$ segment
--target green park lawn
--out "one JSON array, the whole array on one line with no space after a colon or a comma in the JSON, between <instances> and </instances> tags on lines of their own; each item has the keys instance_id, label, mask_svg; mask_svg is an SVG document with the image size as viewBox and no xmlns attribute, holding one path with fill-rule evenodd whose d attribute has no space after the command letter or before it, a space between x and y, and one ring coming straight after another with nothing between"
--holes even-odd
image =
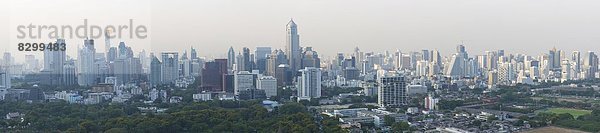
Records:
<instances>
[{"instance_id":1,"label":"green park lawn","mask_svg":"<svg viewBox=\"0 0 600 133\"><path fill-rule=\"evenodd\" d=\"M551 108L546 111L558 114L568 113L572 115L575 119L582 115L589 114L593 111L587 110L576 109L568 108Z\"/></svg>"}]
</instances>

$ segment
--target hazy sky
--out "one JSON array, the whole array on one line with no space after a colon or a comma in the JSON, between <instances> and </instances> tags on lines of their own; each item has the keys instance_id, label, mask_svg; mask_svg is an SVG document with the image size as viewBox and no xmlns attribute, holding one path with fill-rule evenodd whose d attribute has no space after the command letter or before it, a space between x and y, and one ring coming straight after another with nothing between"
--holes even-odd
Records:
<instances>
[{"instance_id":1,"label":"hazy sky","mask_svg":"<svg viewBox=\"0 0 600 133\"><path fill-rule=\"evenodd\" d=\"M0 47L0 52L10 51L20 59L23 55L37 52L18 52L16 46L17 42L48 42L48 39L36 40L16 40L16 26L29 24L62 25L80 25L83 19L87 19L92 23L102 25L111 24L115 25L127 24L129 19L149 27L150 35L148 39L125 39L126 44L133 45L135 50L146 49L150 51L179 51L188 50L190 46L196 47L200 55L210 57L225 57L228 47L233 46L237 52L243 47L270 46L276 49L283 49L285 44L285 24L292 18L298 24L301 46L311 46L323 56L330 57L339 52L350 53L357 45L361 50L381 52L386 50L417 51L423 49L438 49L445 56L454 52L455 46L463 40L471 56L481 54L486 50L504 49L508 53L524 53L538 56L554 46L563 50L597 51L600 47L600 2L593 0L425 0L406 1L402 0L379 0L375 1L357 0L176 0L154 1L140 0L92 0L88 1L74 0L54 0L50 1L14 0L0 2L0 18L7 18L1 24L0 42L10 47ZM83 40L67 40L69 54L75 58L77 46L82 44ZM96 49L104 52L104 40L96 40Z\"/></svg>"}]
</instances>

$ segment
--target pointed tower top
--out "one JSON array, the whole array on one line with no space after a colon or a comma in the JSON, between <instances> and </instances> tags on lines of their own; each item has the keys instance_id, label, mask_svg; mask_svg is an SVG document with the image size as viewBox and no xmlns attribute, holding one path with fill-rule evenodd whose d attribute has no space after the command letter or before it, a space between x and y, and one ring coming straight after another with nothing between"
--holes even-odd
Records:
<instances>
[{"instance_id":1,"label":"pointed tower top","mask_svg":"<svg viewBox=\"0 0 600 133\"><path fill-rule=\"evenodd\" d=\"M293 20L293 18L291 18L287 25L288 26L297 26Z\"/></svg>"}]
</instances>

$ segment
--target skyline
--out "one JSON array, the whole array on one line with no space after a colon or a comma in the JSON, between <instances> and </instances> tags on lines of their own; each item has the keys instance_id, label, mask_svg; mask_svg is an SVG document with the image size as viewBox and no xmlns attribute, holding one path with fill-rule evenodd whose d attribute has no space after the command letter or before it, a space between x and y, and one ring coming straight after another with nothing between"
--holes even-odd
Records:
<instances>
[{"instance_id":1,"label":"skyline","mask_svg":"<svg viewBox=\"0 0 600 133\"><path fill-rule=\"evenodd\" d=\"M520 53L535 56L545 53L553 47L566 51L578 50L582 52L593 51L598 52L600 39L596 37L600 32L600 26L593 24L599 22L600 15L592 13L600 3L579 1L564 3L557 1L547 1L542 8L535 1L497 1L489 3L474 1L449 2L439 1L435 3L407 1L364 2L358 1L339 2L331 1L310 1L306 2L282 1L275 2L265 1L240 2L220 1L187 1L176 3L153 1L137 6L136 2L100 1L92 1L88 4L101 4L95 7L64 9L68 12L80 12L63 18L65 21L50 21L45 23L48 18L41 16L55 14L60 11L41 12L38 8L23 12L15 12L22 7L26 7L33 1L10 1L1 5L9 6L10 13L2 12L0 16L10 17L9 24L2 22L3 28L16 29L13 25L30 23L39 24L79 24L83 17L102 24L108 23L118 24L131 18L141 18L140 22L147 24L152 35L146 40L123 40L138 52L143 48L150 47L145 51L173 51L182 52L192 47L197 49L199 55L211 58L225 58L227 49L232 46L237 52L244 47L252 49L258 46L268 46L274 49L285 49L285 25L292 17L298 25L298 32L300 36L300 45L304 47L312 47L325 58L334 57L338 52L349 53L357 46L363 51L379 52L400 50L404 52L426 49L438 49L443 56L450 56L454 51L454 47L463 42L472 55L484 54L486 50L490 51L503 49L508 53ZM28 40L14 40L16 34L0 32L0 36L8 36L9 41L2 37L0 41L9 44L9 50L0 47L0 52L10 51L19 60L23 60L25 52L16 52L15 42L32 42ZM66 39L68 44L75 44L68 48L69 56L74 57L78 45L83 47L83 40ZM114 5L112 3L123 3L117 7L126 9L117 11L111 10L103 11L101 7ZM46 3L50 6L63 4L71 1L59 1ZM102 39L97 47L98 51L104 51ZM119 15L108 17L104 12L116 13ZM119 40L114 40L112 44L117 44ZM36 16L40 19L28 19ZM2 30L13 32L17 30ZM38 52L37 57L42 57ZM141 41L147 41L149 45ZM18 16L29 16L24 18Z\"/></svg>"}]
</instances>

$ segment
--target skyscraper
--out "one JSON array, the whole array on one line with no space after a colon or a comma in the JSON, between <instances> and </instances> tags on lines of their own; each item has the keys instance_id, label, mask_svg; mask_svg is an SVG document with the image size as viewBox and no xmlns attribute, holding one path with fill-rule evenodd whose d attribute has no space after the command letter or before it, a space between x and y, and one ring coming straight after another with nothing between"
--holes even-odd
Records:
<instances>
[{"instance_id":1,"label":"skyscraper","mask_svg":"<svg viewBox=\"0 0 600 133\"><path fill-rule=\"evenodd\" d=\"M584 63L585 73L584 77L586 78L584 79L592 79L597 77L595 76L598 71L598 61L599 61L598 57L594 52L590 51L589 51L585 58Z\"/></svg>"},{"instance_id":2,"label":"skyscraper","mask_svg":"<svg viewBox=\"0 0 600 133\"><path fill-rule=\"evenodd\" d=\"M77 68L75 64L76 64L74 60L71 59L71 60L66 61L63 67L62 82L63 85L73 85L78 84L76 78L77 80L77 73L76 68Z\"/></svg>"},{"instance_id":3,"label":"skyscraper","mask_svg":"<svg viewBox=\"0 0 600 133\"><path fill-rule=\"evenodd\" d=\"M571 80L572 76L571 69L572 68L571 63L569 60L562 60L561 65L561 82L568 81L566 80Z\"/></svg>"},{"instance_id":4,"label":"skyscraper","mask_svg":"<svg viewBox=\"0 0 600 133\"><path fill-rule=\"evenodd\" d=\"M287 64L288 62L284 53L282 50L274 50L267 58L266 68L265 72L266 71L265 75L271 76L275 76L276 71L277 67L281 64Z\"/></svg>"},{"instance_id":5,"label":"skyscraper","mask_svg":"<svg viewBox=\"0 0 600 133\"><path fill-rule=\"evenodd\" d=\"M401 75L396 73L384 73L386 74L378 75L377 81L378 85L378 105L381 107L398 107L404 105L406 105L408 96L407 93L407 85L404 76Z\"/></svg>"},{"instance_id":6,"label":"skyscraper","mask_svg":"<svg viewBox=\"0 0 600 133\"><path fill-rule=\"evenodd\" d=\"M195 48L191 47L190 54L190 58L191 60L199 58L197 54L197 52Z\"/></svg>"},{"instance_id":7,"label":"skyscraper","mask_svg":"<svg viewBox=\"0 0 600 133\"><path fill-rule=\"evenodd\" d=\"M298 90L297 91L298 95L298 100L305 99L305 100L309 100L312 98L320 98L321 96L321 70L320 68L310 67L306 67L306 68L299 70L302 74L298 77L297 86Z\"/></svg>"},{"instance_id":8,"label":"skyscraper","mask_svg":"<svg viewBox=\"0 0 600 133\"><path fill-rule=\"evenodd\" d=\"M242 55L243 59L241 60L244 62L240 64L243 64L243 70L238 70L241 71L252 71L254 69L254 65L252 64L255 64L251 61L251 57L250 50L251 49L244 47L242 51L243 51Z\"/></svg>"},{"instance_id":9,"label":"skyscraper","mask_svg":"<svg viewBox=\"0 0 600 133\"><path fill-rule=\"evenodd\" d=\"M0 68L0 89L6 89L11 88L11 79L9 74L4 70L6 69Z\"/></svg>"},{"instance_id":10,"label":"skyscraper","mask_svg":"<svg viewBox=\"0 0 600 133\"><path fill-rule=\"evenodd\" d=\"M96 50L94 46L94 40L92 39L86 39L85 41L84 39L84 44L83 48L79 50L78 63L79 64L78 71L78 84L81 86L91 86L96 84L96 75L97 71L95 64L95 58ZM61 67L62 69L62 64Z\"/></svg>"},{"instance_id":11,"label":"skyscraper","mask_svg":"<svg viewBox=\"0 0 600 133\"><path fill-rule=\"evenodd\" d=\"M255 52L255 59L256 69L259 70L260 73L265 73L267 65L267 57L271 52L271 47L256 47Z\"/></svg>"},{"instance_id":12,"label":"skyscraper","mask_svg":"<svg viewBox=\"0 0 600 133\"><path fill-rule=\"evenodd\" d=\"M187 56L187 54L185 51L181 57L179 65L180 63L180 76L185 77L190 77L191 75L191 70L190 66L191 63Z\"/></svg>"},{"instance_id":13,"label":"skyscraper","mask_svg":"<svg viewBox=\"0 0 600 133\"><path fill-rule=\"evenodd\" d=\"M104 36L105 38L105 51L103 52L108 53L109 53L110 48L112 47L111 43L111 39L110 41L113 32L112 29L108 28L106 28ZM107 56L106 54L107 58L105 59L109 59L108 56L109 56L107 53Z\"/></svg>"},{"instance_id":14,"label":"skyscraper","mask_svg":"<svg viewBox=\"0 0 600 133\"><path fill-rule=\"evenodd\" d=\"M312 50L312 47L306 47L306 49L302 54L301 64L301 68L311 67L320 68L320 60L319 56L317 52ZM339 63L338 65L341 65L341 63L344 59L343 55L341 61L338 57Z\"/></svg>"},{"instance_id":15,"label":"skyscraper","mask_svg":"<svg viewBox=\"0 0 600 133\"><path fill-rule=\"evenodd\" d=\"M161 80L163 84L167 84L174 83L174 82L178 77L179 79L179 56L177 52L164 52L161 54L162 60L162 65L161 69L162 69L161 75L162 73L162 78Z\"/></svg>"},{"instance_id":16,"label":"skyscraper","mask_svg":"<svg viewBox=\"0 0 600 133\"><path fill-rule=\"evenodd\" d=\"M160 61L157 57L152 54L151 53L150 74L149 79L151 84L153 85L157 85L161 84L162 70L162 65Z\"/></svg>"},{"instance_id":17,"label":"skyscraper","mask_svg":"<svg viewBox=\"0 0 600 133\"><path fill-rule=\"evenodd\" d=\"M575 64L572 67L574 72L572 73L572 77L576 78L574 79L578 79L580 78L580 74L579 74L581 71L581 53L578 51L573 51L571 58L572 64Z\"/></svg>"},{"instance_id":18,"label":"skyscraper","mask_svg":"<svg viewBox=\"0 0 600 133\"><path fill-rule=\"evenodd\" d=\"M297 31L297 27L296 23L292 20L290 20L288 24L286 26L286 34L287 32L286 39L286 52L290 67L292 71L296 71L300 69L300 64L301 60L300 55L301 51L299 43L299 36Z\"/></svg>"},{"instance_id":19,"label":"skyscraper","mask_svg":"<svg viewBox=\"0 0 600 133\"><path fill-rule=\"evenodd\" d=\"M46 49L44 51L44 67L42 71L42 76L47 77L48 80L44 80L40 82L43 84L54 85L62 85L63 83L63 66L66 60L66 51L57 51ZM57 39L56 43L59 44L63 44L67 45L64 39Z\"/></svg>"},{"instance_id":20,"label":"skyscraper","mask_svg":"<svg viewBox=\"0 0 600 133\"><path fill-rule=\"evenodd\" d=\"M228 56L227 60L228 60L227 64L227 68L228 70L232 70L234 69L233 67L236 61L236 57L233 47L230 47L228 51L227 58Z\"/></svg>"},{"instance_id":21,"label":"skyscraper","mask_svg":"<svg viewBox=\"0 0 600 133\"><path fill-rule=\"evenodd\" d=\"M551 69L560 69L561 65L561 57L560 55L561 51L556 49L557 48L552 48L554 49L550 50L548 56L549 58L548 62L550 70Z\"/></svg>"},{"instance_id":22,"label":"skyscraper","mask_svg":"<svg viewBox=\"0 0 600 133\"><path fill-rule=\"evenodd\" d=\"M219 92L225 91L224 84L224 75L227 74L227 59L215 59L214 61L206 62L202 71L201 85L206 91L210 91Z\"/></svg>"}]
</instances>

